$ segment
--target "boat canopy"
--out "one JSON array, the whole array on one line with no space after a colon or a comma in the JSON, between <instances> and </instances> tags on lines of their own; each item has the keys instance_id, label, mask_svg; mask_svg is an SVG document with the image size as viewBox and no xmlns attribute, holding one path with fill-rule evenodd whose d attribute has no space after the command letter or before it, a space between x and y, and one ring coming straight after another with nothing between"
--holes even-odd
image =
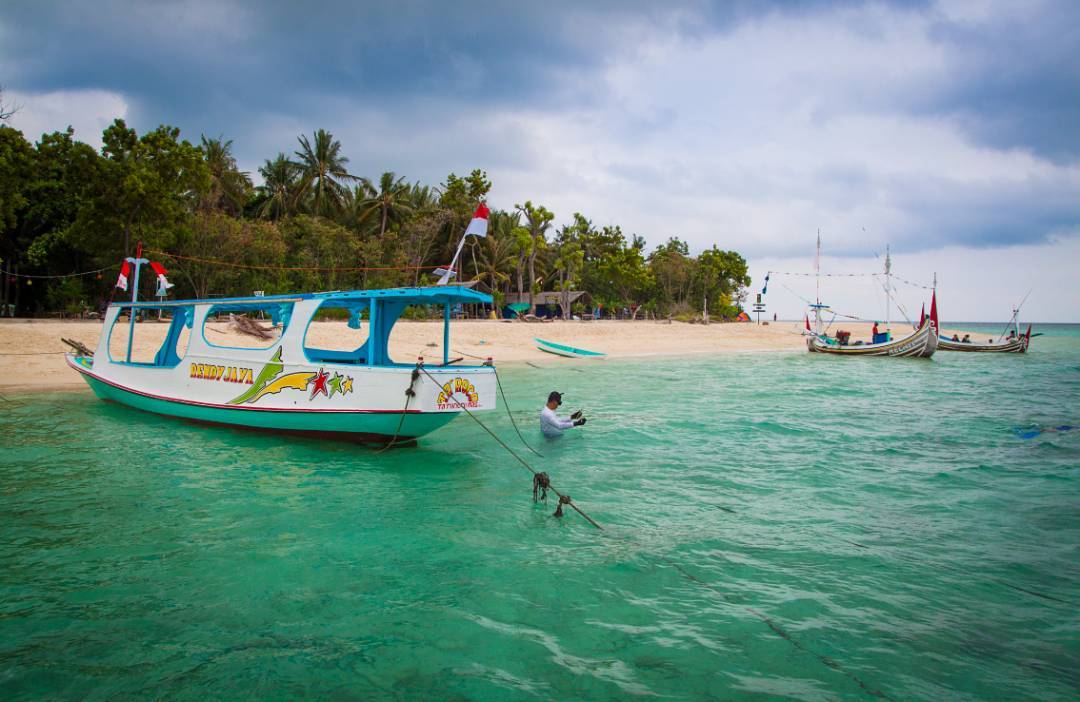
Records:
<instances>
[{"instance_id":1,"label":"boat canopy","mask_svg":"<svg viewBox=\"0 0 1080 702\"><path fill-rule=\"evenodd\" d=\"M335 301L335 307L357 307L369 305L371 300L400 303L405 305L492 304L492 296L465 287L464 286L413 287L367 290L337 291L272 296L194 299L165 301L144 301L140 302L120 301L112 302L115 306L153 309L177 306L206 305L255 305L277 302L296 302L314 299Z\"/></svg>"},{"instance_id":2,"label":"boat canopy","mask_svg":"<svg viewBox=\"0 0 1080 702\"><path fill-rule=\"evenodd\" d=\"M319 310L325 308L346 310L348 314L348 326L359 329L361 314L366 312L370 327L367 341L352 351L336 351L303 347L308 360L380 366L396 365L388 354L388 340L392 329L406 308L412 305L444 305L443 364L449 363L449 325L452 307L461 304L492 304L492 296L461 286L439 286L324 292L290 295L162 301L114 302L109 307L151 309L176 309L173 325L178 333L183 325L191 326L193 315L179 313L182 308L213 307L199 316L200 321L209 313L232 312L244 313L259 309L269 312L274 322L287 328L292 323L300 322L305 327Z\"/></svg>"}]
</instances>

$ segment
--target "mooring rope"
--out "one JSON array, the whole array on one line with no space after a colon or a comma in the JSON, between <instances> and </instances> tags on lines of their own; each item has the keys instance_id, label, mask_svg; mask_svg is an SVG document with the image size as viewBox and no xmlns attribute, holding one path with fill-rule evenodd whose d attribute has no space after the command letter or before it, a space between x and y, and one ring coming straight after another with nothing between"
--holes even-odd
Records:
<instances>
[{"instance_id":1,"label":"mooring rope","mask_svg":"<svg viewBox=\"0 0 1080 702\"><path fill-rule=\"evenodd\" d=\"M507 399L503 390L497 369L492 366L495 374L498 389L508 416L515 431L522 444L530 451L540 457L544 456L529 444L524 438L515 421Z\"/></svg>"},{"instance_id":2,"label":"mooring rope","mask_svg":"<svg viewBox=\"0 0 1080 702\"><path fill-rule=\"evenodd\" d=\"M482 428L501 446L530 472L534 477L534 486L537 476L543 474L546 478L546 473L539 472L501 439L466 407L462 404L460 408ZM567 505L573 509L597 529L604 530L599 524L572 502L570 496L561 492L551 484L549 479L546 487L559 496L559 503L555 515L562 516L562 506ZM421 365L417 365L417 370L428 378L437 388L442 389L443 385Z\"/></svg>"},{"instance_id":3,"label":"mooring rope","mask_svg":"<svg viewBox=\"0 0 1080 702\"><path fill-rule=\"evenodd\" d=\"M6 275L14 277L29 279L57 279L77 277L97 274L111 269L118 268L120 264L114 264L100 269L70 274L50 275L37 275L16 273L5 269L0 269L0 275Z\"/></svg>"},{"instance_id":4,"label":"mooring rope","mask_svg":"<svg viewBox=\"0 0 1080 702\"><path fill-rule=\"evenodd\" d=\"M387 444L379 449L376 453L382 453L386 451L396 443L405 419L407 415L408 407L411 400L415 395L414 385L419 377L419 371L422 361L418 360L417 364L411 374L410 382L405 391L405 403L393 436Z\"/></svg>"}]
</instances>

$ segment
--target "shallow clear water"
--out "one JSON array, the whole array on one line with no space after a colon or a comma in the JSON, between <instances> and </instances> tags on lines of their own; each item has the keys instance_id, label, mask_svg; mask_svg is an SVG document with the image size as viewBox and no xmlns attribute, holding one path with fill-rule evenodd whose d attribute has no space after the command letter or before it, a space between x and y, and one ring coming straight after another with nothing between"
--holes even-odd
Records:
<instances>
[{"instance_id":1,"label":"shallow clear water","mask_svg":"<svg viewBox=\"0 0 1080 702\"><path fill-rule=\"evenodd\" d=\"M1077 699L1080 686L1080 429L1021 439L1013 428L1080 424L1080 327L1047 327L1026 357L940 353L931 361L839 358L784 354L576 364L556 360L502 371L516 416L545 457L525 455L606 529L600 533L576 515L553 519L553 505L532 505L530 475L466 417L409 448L380 453L350 445L196 426L101 403L88 393L11 398L0 406L0 694L4 699L239 698L625 699L629 697L703 698ZM557 443L541 441L534 420L549 389L566 391L566 408L585 407L590 423ZM480 415L520 450L505 413Z\"/></svg>"}]
</instances>

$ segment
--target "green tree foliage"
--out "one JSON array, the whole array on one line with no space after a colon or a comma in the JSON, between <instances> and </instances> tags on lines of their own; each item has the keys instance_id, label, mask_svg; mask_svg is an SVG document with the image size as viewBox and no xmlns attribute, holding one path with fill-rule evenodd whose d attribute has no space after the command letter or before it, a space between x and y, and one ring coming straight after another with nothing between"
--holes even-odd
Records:
<instances>
[{"instance_id":1,"label":"green tree foliage","mask_svg":"<svg viewBox=\"0 0 1080 702\"><path fill-rule=\"evenodd\" d=\"M177 297L209 297L322 290L428 284L432 267L448 264L478 204L486 199L493 185L484 170L474 169L466 177L450 173L438 189L386 171L376 181L350 175L341 143L323 129L301 137L294 159L281 152L258 168L262 182L257 188L237 165L231 140L202 138L197 147L182 139L177 129L165 125L141 135L118 119L104 131L101 153L76 140L71 130L45 135L35 146L7 126L0 126L0 256L7 271L59 275L116 264L141 241L168 270ZM586 290L604 310L667 315L697 312L706 301L712 316L735 316L749 283L745 259L716 245L694 257L686 243L676 237L648 252L641 236L628 236L616 225L597 227L581 212L554 231L555 213L529 199L510 210L491 210L487 237L467 237L459 263L460 281L475 281L501 304L512 290L528 295L533 312L536 292ZM74 312L97 307L113 293L114 270L102 275L32 282L7 276L0 283L0 304L15 303L20 312ZM142 296L151 292L152 276L144 274ZM561 307L569 316L568 294Z\"/></svg>"},{"instance_id":2,"label":"green tree foliage","mask_svg":"<svg viewBox=\"0 0 1080 702\"><path fill-rule=\"evenodd\" d=\"M274 160L267 159L259 170L264 182L258 187L255 210L258 217L275 220L295 212L300 190L299 186L300 166L287 158L284 153L279 153Z\"/></svg>"},{"instance_id":3,"label":"green tree foliage","mask_svg":"<svg viewBox=\"0 0 1080 702\"><path fill-rule=\"evenodd\" d=\"M541 205L534 206L531 201L526 201L524 205L514 205L525 221L525 226L529 233L530 240L528 256L529 296L530 313L535 314L536 308L534 294L539 284L536 274L535 265L538 252L546 246L546 233L554 218L554 214Z\"/></svg>"},{"instance_id":4,"label":"green tree foliage","mask_svg":"<svg viewBox=\"0 0 1080 702\"><path fill-rule=\"evenodd\" d=\"M16 213L28 203L24 191L30 186L35 156L33 148L24 138L20 131L5 126L0 128L0 230L6 235L16 226L17 220Z\"/></svg>"},{"instance_id":5,"label":"green tree foliage","mask_svg":"<svg viewBox=\"0 0 1080 702\"><path fill-rule=\"evenodd\" d=\"M357 201L357 223L362 225L367 221L377 221L379 226L378 235L382 238L389 224L399 223L413 213L411 202L412 188L406 183L404 177L398 178L391 171L382 174L377 188L368 178L361 178L356 191Z\"/></svg>"},{"instance_id":6,"label":"green tree foliage","mask_svg":"<svg viewBox=\"0 0 1080 702\"><path fill-rule=\"evenodd\" d=\"M203 155L209 175L209 187L198 196L198 208L204 211L217 210L237 216L243 213L244 206L252 194L252 182L248 173L239 171L235 159L232 154L232 140L208 139L202 135L200 150Z\"/></svg>"},{"instance_id":7,"label":"green tree foliage","mask_svg":"<svg viewBox=\"0 0 1080 702\"><path fill-rule=\"evenodd\" d=\"M134 244L137 239L156 248L171 246L191 215L192 201L210 188L210 175L202 153L188 142L179 138L179 129L163 125L140 137L119 118L103 132L102 158L98 159L91 192L75 223L78 229L76 240L87 250L97 252L102 260L112 260L134 253Z\"/></svg>"},{"instance_id":8,"label":"green tree foliage","mask_svg":"<svg viewBox=\"0 0 1080 702\"><path fill-rule=\"evenodd\" d=\"M333 138L329 132L320 129L315 132L313 141L309 141L305 134L298 137L302 149L294 153L299 159L298 165L300 173L297 196L307 204L309 212L316 215L333 216L342 210L349 197L349 190L346 184L359 179L355 176L350 174L346 169L349 159L341 154L341 143Z\"/></svg>"}]
</instances>

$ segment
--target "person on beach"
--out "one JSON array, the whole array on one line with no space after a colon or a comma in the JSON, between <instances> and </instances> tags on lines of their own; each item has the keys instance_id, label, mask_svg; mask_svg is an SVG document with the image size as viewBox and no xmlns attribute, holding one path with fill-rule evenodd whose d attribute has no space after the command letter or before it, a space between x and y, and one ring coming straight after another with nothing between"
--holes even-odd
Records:
<instances>
[{"instance_id":1,"label":"person on beach","mask_svg":"<svg viewBox=\"0 0 1080 702\"><path fill-rule=\"evenodd\" d=\"M569 419L563 419L558 416L555 411L562 403L562 393L552 391L549 395L548 400L540 415L540 427L543 434L549 438L556 438L561 436L566 429L584 425L586 421L580 410L572 414Z\"/></svg>"}]
</instances>

